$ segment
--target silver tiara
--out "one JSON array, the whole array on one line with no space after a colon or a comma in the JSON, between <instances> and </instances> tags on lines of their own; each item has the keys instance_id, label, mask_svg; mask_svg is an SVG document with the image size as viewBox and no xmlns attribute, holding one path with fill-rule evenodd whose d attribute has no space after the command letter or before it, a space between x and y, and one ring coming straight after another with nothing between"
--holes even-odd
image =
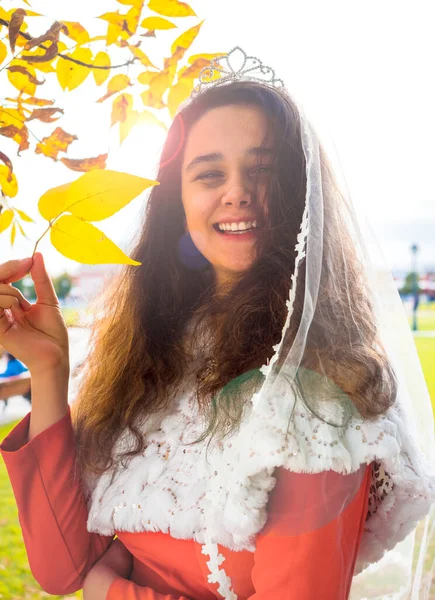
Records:
<instances>
[{"instance_id":1,"label":"silver tiara","mask_svg":"<svg viewBox=\"0 0 435 600\"><path fill-rule=\"evenodd\" d=\"M263 64L257 57L249 56L238 46L231 50L225 55L217 57L211 60L210 64L202 69L199 74L199 82L191 93L191 97L195 97L205 88L207 89L230 82L243 80L248 81L256 81L264 83L277 88L285 88L283 80L276 78L274 70L270 67Z\"/></svg>"}]
</instances>

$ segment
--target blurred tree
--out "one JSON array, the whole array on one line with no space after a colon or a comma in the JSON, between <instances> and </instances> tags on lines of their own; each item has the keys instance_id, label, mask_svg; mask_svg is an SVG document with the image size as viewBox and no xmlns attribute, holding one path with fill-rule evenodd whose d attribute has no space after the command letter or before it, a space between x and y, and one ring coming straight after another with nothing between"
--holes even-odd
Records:
<instances>
[{"instance_id":1,"label":"blurred tree","mask_svg":"<svg viewBox=\"0 0 435 600\"><path fill-rule=\"evenodd\" d=\"M70 275L66 272L54 278L53 279L53 284L58 298L63 300L67 297L72 287L72 279Z\"/></svg>"}]
</instances>

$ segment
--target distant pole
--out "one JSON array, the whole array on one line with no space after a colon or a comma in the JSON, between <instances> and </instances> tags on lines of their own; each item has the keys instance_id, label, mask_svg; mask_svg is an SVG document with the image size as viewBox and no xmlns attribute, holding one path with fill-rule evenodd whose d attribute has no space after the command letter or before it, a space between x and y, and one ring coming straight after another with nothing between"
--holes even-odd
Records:
<instances>
[{"instance_id":1,"label":"distant pole","mask_svg":"<svg viewBox=\"0 0 435 600\"><path fill-rule=\"evenodd\" d=\"M417 316L417 311L419 303L419 279L417 269L417 255L419 251L419 246L416 244L411 245L412 259L411 271L413 275L412 282L413 307L413 331L418 331Z\"/></svg>"}]
</instances>

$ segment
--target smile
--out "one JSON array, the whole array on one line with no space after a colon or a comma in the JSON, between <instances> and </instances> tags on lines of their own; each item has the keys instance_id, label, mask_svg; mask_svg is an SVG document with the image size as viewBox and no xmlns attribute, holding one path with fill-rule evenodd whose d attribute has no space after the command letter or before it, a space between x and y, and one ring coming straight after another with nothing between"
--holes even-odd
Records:
<instances>
[{"instance_id":1,"label":"smile","mask_svg":"<svg viewBox=\"0 0 435 600\"><path fill-rule=\"evenodd\" d=\"M220 223L213 224L213 226L216 231L224 235L245 235L248 233L253 233L258 228L258 224L256 220L253 221Z\"/></svg>"}]
</instances>

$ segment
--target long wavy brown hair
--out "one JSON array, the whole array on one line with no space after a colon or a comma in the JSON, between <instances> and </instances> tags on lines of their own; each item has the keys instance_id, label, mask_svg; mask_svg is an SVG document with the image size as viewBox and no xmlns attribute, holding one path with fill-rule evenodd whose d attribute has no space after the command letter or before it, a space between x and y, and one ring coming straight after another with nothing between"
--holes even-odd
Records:
<instances>
[{"instance_id":1,"label":"long wavy brown hair","mask_svg":"<svg viewBox=\"0 0 435 600\"><path fill-rule=\"evenodd\" d=\"M248 394L237 393L238 389L254 389L263 379L259 369L274 353L273 346L279 342L287 313L286 305L296 258L295 247L304 208L306 187L306 165L301 143L300 118L296 105L288 94L259 83L239 82L215 87L202 93L182 109L170 128L162 153L157 178L160 184L152 189L131 255L141 266L125 266L111 279L95 302L95 318L91 328L90 347L76 399L72 406L72 416L78 444L78 466L98 475L116 462L143 452L146 444L138 422L142 418L170 407L194 360L197 404L207 424L200 439L223 438L239 426ZM254 105L264 110L274 142L273 174L267 198L267 217L260 232L255 263L235 281L225 294L217 293L212 266L206 261L202 268L189 268L180 258L180 240L184 233L184 215L181 193L181 166L185 144L194 123L212 108L233 104ZM325 374L347 394L362 417L372 419L384 413L394 402L397 390L395 376L378 336L370 295L351 235L339 209L345 202L324 151L320 148L324 201L324 250L319 297L302 366ZM295 335L302 314L305 274L301 267L290 332ZM114 457L113 446L125 427L132 431L134 443L121 457ZM199 354L192 356L191 341L203 338L205 331L208 342Z\"/></svg>"}]
</instances>

